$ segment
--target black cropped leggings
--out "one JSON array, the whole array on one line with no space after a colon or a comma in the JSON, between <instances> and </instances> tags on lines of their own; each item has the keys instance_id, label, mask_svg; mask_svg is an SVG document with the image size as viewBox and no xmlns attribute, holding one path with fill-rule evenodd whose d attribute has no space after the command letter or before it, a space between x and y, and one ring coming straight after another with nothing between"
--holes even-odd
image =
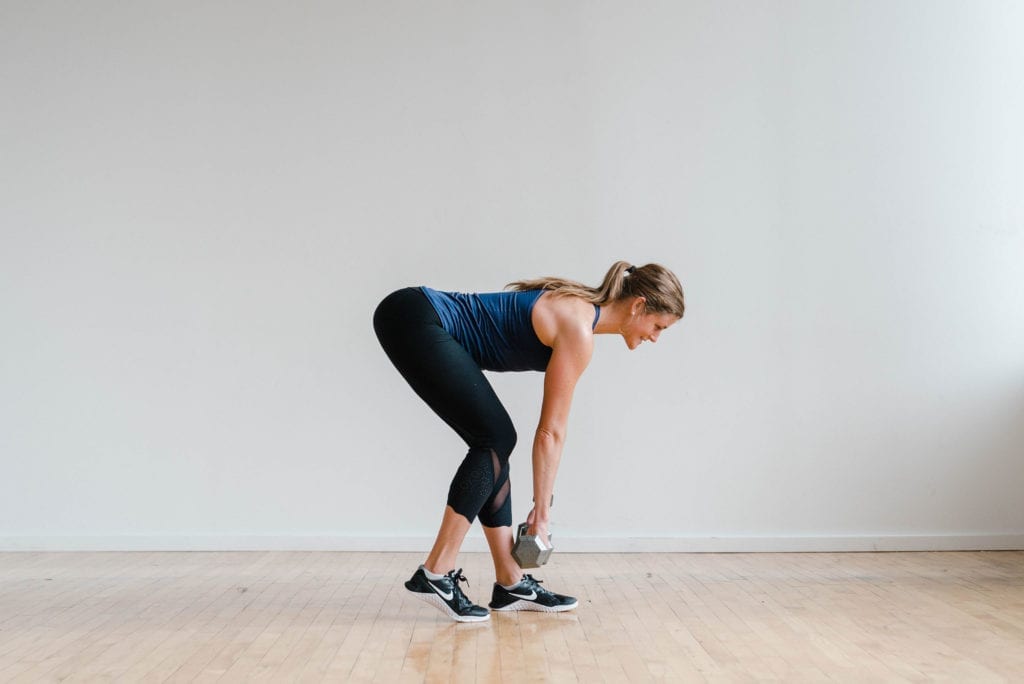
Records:
<instances>
[{"instance_id":1,"label":"black cropped leggings","mask_svg":"<svg viewBox=\"0 0 1024 684\"><path fill-rule=\"evenodd\" d=\"M440 320L426 296L418 288L405 288L392 293L379 304L374 315L374 328L381 345L394 365L418 395L451 427L461 436L469 448L450 485L447 503L471 523L479 516L481 523L488 527L511 526L509 457L516 443L517 435L509 415L471 355L443 328Z\"/></svg>"}]
</instances>

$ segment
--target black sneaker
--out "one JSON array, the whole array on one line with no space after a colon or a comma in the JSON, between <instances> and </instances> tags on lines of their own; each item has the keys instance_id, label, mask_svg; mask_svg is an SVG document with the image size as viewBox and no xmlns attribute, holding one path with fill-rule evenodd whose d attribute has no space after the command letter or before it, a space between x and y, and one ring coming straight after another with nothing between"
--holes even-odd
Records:
<instances>
[{"instance_id":1,"label":"black sneaker","mask_svg":"<svg viewBox=\"0 0 1024 684\"><path fill-rule=\"evenodd\" d=\"M489 620L489 612L486 608L474 604L467 598L458 585L459 581L467 581L462 574L462 569L451 571L439 580L431 580L426 576L423 566L420 566L409 581L405 582L405 586L414 596L435 606L455 620L461 622L476 622Z\"/></svg>"},{"instance_id":2,"label":"black sneaker","mask_svg":"<svg viewBox=\"0 0 1024 684\"><path fill-rule=\"evenodd\" d=\"M571 610L577 607L578 603L577 598L556 594L540 587L541 580L537 580L529 574L525 574L520 582L509 591L495 582L492 599L489 605L492 610L499 611L513 611L524 610L548 612L561 612Z\"/></svg>"}]
</instances>

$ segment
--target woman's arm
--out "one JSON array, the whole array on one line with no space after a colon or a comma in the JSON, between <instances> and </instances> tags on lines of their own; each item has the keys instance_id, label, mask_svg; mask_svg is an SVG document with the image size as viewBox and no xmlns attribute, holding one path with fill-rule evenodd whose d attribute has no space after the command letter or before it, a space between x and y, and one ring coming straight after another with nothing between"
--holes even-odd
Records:
<instances>
[{"instance_id":1,"label":"woman's arm","mask_svg":"<svg viewBox=\"0 0 1024 684\"><path fill-rule=\"evenodd\" d=\"M546 544L547 539L551 500L556 476L565 440L567 425L573 394L577 381L589 363L593 350L593 336L587 325L583 324L578 320L568 322L552 343L553 352L545 373L543 400L540 419L534 439L532 460L533 468L534 508L527 520L531 525L530 533L541 535Z\"/></svg>"}]
</instances>

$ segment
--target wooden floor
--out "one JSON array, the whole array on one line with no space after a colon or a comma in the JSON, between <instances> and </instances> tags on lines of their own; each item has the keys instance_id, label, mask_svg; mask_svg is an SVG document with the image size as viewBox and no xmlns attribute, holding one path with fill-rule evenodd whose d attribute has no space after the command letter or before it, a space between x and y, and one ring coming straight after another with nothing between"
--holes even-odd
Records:
<instances>
[{"instance_id":1,"label":"wooden floor","mask_svg":"<svg viewBox=\"0 0 1024 684\"><path fill-rule=\"evenodd\" d=\"M187 553L0 553L0 682L81 681L169 682L472 681L886 681L1024 681L1024 552L837 554L562 554L538 574L548 588L579 597L579 610L561 614L494 614L488 623L456 624L430 606L408 597L402 585L421 560L419 554L303 552ZM466 553L462 558L471 599L486 604L493 579L488 556Z\"/></svg>"}]
</instances>

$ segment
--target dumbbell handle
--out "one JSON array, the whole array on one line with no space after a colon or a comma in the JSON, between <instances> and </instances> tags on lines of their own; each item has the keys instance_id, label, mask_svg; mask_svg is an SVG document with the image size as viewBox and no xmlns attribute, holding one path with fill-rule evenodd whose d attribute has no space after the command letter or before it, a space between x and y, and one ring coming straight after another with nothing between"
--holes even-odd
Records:
<instances>
[{"instance_id":1,"label":"dumbbell handle","mask_svg":"<svg viewBox=\"0 0 1024 684\"><path fill-rule=\"evenodd\" d=\"M519 524L517 531L516 540L523 536L528 536L529 523L524 522ZM546 532L548 538L549 546L553 536L550 532Z\"/></svg>"}]
</instances>

